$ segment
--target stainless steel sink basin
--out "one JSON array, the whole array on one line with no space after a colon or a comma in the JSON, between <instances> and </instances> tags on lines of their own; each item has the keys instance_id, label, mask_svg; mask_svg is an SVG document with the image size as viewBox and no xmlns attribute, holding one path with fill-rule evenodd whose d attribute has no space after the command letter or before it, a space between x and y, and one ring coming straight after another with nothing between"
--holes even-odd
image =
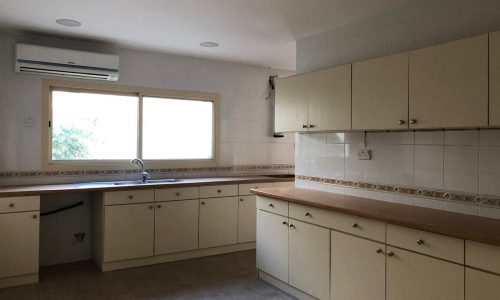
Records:
<instances>
[{"instance_id":1,"label":"stainless steel sink basin","mask_svg":"<svg viewBox=\"0 0 500 300\"><path fill-rule=\"evenodd\" d=\"M154 180L147 180L147 181L143 183L143 182L137 180L133 181L126 181L104 182L92 182L78 183L77 185L81 187L93 187L108 186L135 185L151 184L160 183L169 183L182 181L179 179L156 179Z\"/></svg>"}]
</instances>

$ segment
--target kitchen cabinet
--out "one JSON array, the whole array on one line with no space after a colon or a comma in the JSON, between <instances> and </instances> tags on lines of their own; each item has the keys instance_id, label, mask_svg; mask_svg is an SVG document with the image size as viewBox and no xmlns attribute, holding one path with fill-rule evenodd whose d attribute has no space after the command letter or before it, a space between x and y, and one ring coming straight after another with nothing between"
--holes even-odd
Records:
<instances>
[{"instance_id":1,"label":"kitchen cabinet","mask_svg":"<svg viewBox=\"0 0 500 300\"><path fill-rule=\"evenodd\" d=\"M478 36L409 52L409 128L443 128L488 126L488 34Z\"/></svg>"},{"instance_id":2,"label":"kitchen cabinet","mask_svg":"<svg viewBox=\"0 0 500 300\"><path fill-rule=\"evenodd\" d=\"M136 204L105 206L104 211L104 240L103 262L114 261L152 256L154 247L154 207L153 203L141 203Z\"/></svg>"},{"instance_id":3,"label":"kitchen cabinet","mask_svg":"<svg viewBox=\"0 0 500 300\"><path fill-rule=\"evenodd\" d=\"M238 225L238 197L224 197L220 198L209 198L200 200L199 225L199 248L205 248L235 244L237 243Z\"/></svg>"},{"instance_id":4,"label":"kitchen cabinet","mask_svg":"<svg viewBox=\"0 0 500 300\"><path fill-rule=\"evenodd\" d=\"M500 126L500 32L496 32L494 33L490 33L489 38L489 126Z\"/></svg>"},{"instance_id":5,"label":"kitchen cabinet","mask_svg":"<svg viewBox=\"0 0 500 300\"><path fill-rule=\"evenodd\" d=\"M154 254L157 255L193 250L198 248L198 226L199 200L186 200L163 202L159 202L155 203L155 228L154 226L155 239Z\"/></svg>"},{"instance_id":6,"label":"kitchen cabinet","mask_svg":"<svg viewBox=\"0 0 500 300\"><path fill-rule=\"evenodd\" d=\"M252 242L256 240L256 196L239 196L238 213L238 243Z\"/></svg>"},{"instance_id":7,"label":"kitchen cabinet","mask_svg":"<svg viewBox=\"0 0 500 300\"><path fill-rule=\"evenodd\" d=\"M0 287L2 287L1 279L11 277L38 273L39 261L39 211L30 211L26 212L6 213L0 214ZM20 196L20 201L24 200Z\"/></svg>"},{"instance_id":8,"label":"kitchen cabinet","mask_svg":"<svg viewBox=\"0 0 500 300\"><path fill-rule=\"evenodd\" d=\"M465 280L466 284L465 289L465 300L495 300L499 299L500 291L500 275L497 275L473 269L469 268L466 268L465 275Z\"/></svg>"},{"instance_id":9,"label":"kitchen cabinet","mask_svg":"<svg viewBox=\"0 0 500 300\"><path fill-rule=\"evenodd\" d=\"M457 264L396 248L388 246L387 251L386 274L386 300L396 300L405 299L410 300L433 299L450 299L457 300L464 299L464 266Z\"/></svg>"},{"instance_id":10,"label":"kitchen cabinet","mask_svg":"<svg viewBox=\"0 0 500 300\"><path fill-rule=\"evenodd\" d=\"M385 300L385 265L386 261L384 244L375 242L343 233L332 231L331 236L331 300L363 300L367 299L378 300Z\"/></svg>"},{"instance_id":11,"label":"kitchen cabinet","mask_svg":"<svg viewBox=\"0 0 500 300\"><path fill-rule=\"evenodd\" d=\"M352 129L357 130L400 129L408 129L408 53L400 54L377 58L352 64Z\"/></svg>"},{"instance_id":12,"label":"kitchen cabinet","mask_svg":"<svg viewBox=\"0 0 500 300\"><path fill-rule=\"evenodd\" d=\"M258 209L257 214L257 247L256 256L258 269L259 269L284 282L288 283L288 276L289 272L288 265L289 260L288 253L289 248L288 239L288 218L283 216L278 215L264 211Z\"/></svg>"},{"instance_id":13,"label":"kitchen cabinet","mask_svg":"<svg viewBox=\"0 0 500 300\"><path fill-rule=\"evenodd\" d=\"M330 230L325 228L299 221L290 219L289 222L289 257L288 261L289 267L289 284L319 299L329 299L330 283Z\"/></svg>"},{"instance_id":14,"label":"kitchen cabinet","mask_svg":"<svg viewBox=\"0 0 500 300\"><path fill-rule=\"evenodd\" d=\"M276 80L275 107L275 131L280 132L292 132L307 131L308 125L308 98L307 94L308 84L308 80L307 73L303 75L297 75Z\"/></svg>"},{"instance_id":15,"label":"kitchen cabinet","mask_svg":"<svg viewBox=\"0 0 500 300\"><path fill-rule=\"evenodd\" d=\"M275 131L282 132L320 131L331 130L349 130L351 127L351 65L349 64L323 70L281 79L277 80L275 103Z\"/></svg>"}]
</instances>

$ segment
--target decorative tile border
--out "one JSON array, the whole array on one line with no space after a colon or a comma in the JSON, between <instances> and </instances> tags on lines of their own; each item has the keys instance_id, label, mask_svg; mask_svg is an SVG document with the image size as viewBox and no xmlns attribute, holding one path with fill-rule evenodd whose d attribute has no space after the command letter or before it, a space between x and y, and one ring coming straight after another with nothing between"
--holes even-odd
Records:
<instances>
[{"instance_id":1,"label":"decorative tile border","mask_svg":"<svg viewBox=\"0 0 500 300\"><path fill-rule=\"evenodd\" d=\"M147 169L147 172L152 174L161 173L192 173L215 172L233 172L256 171L294 171L294 165L239 165L237 166L204 167L198 168L174 168L152 169ZM38 177L65 176L75 176L98 175L109 175L132 174L139 174L139 169L129 169L127 170L87 170L65 171L24 171L16 172L14 171L0 172L0 178Z\"/></svg>"},{"instance_id":2,"label":"decorative tile border","mask_svg":"<svg viewBox=\"0 0 500 300\"><path fill-rule=\"evenodd\" d=\"M409 196L414 196L445 201L451 201L484 206L500 207L500 198L493 196L442 191L440 190L431 190L423 188L379 184L339 179L322 178L318 177L297 175L296 174L295 179L329 184L333 184L347 187L351 187L368 190L393 193Z\"/></svg>"}]
</instances>

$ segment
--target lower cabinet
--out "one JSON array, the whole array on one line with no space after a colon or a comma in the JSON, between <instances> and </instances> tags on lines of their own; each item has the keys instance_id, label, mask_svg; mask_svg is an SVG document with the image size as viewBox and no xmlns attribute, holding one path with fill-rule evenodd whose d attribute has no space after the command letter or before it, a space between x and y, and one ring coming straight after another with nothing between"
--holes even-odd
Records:
<instances>
[{"instance_id":1,"label":"lower cabinet","mask_svg":"<svg viewBox=\"0 0 500 300\"><path fill-rule=\"evenodd\" d=\"M248 196L239 196L238 213L238 243L254 242L256 239L256 196L252 195Z\"/></svg>"},{"instance_id":2,"label":"lower cabinet","mask_svg":"<svg viewBox=\"0 0 500 300\"><path fill-rule=\"evenodd\" d=\"M334 231L331 231L331 300L385 300L385 266L386 262L385 253L385 246L386 245L350 235Z\"/></svg>"},{"instance_id":3,"label":"lower cabinet","mask_svg":"<svg viewBox=\"0 0 500 300\"><path fill-rule=\"evenodd\" d=\"M39 211L32 211L30 212L21 212L0 214L0 279L10 277L38 273L39 243Z\"/></svg>"},{"instance_id":4,"label":"lower cabinet","mask_svg":"<svg viewBox=\"0 0 500 300\"><path fill-rule=\"evenodd\" d=\"M500 276L485 272L469 268L466 268L465 279L466 284L465 291L465 300L496 300L500 298Z\"/></svg>"},{"instance_id":5,"label":"lower cabinet","mask_svg":"<svg viewBox=\"0 0 500 300\"><path fill-rule=\"evenodd\" d=\"M198 228L199 200L182 200L156 203L155 214L155 226L154 230L155 236L154 254L158 255L193 250L198 248Z\"/></svg>"},{"instance_id":6,"label":"lower cabinet","mask_svg":"<svg viewBox=\"0 0 500 300\"><path fill-rule=\"evenodd\" d=\"M199 224L199 248L205 248L214 247L233 244L237 244L238 224L238 197L225 197L221 198L200 199Z\"/></svg>"},{"instance_id":7,"label":"lower cabinet","mask_svg":"<svg viewBox=\"0 0 500 300\"><path fill-rule=\"evenodd\" d=\"M260 210L257 210L257 268L288 284L288 275L289 271L288 266L288 251L289 247L288 242L288 218L278 215Z\"/></svg>"},{"instance_id":8,"label":"lower cabinet","mask_svg":"<svg viewBox=\"0 0 500 300\"><path fill-rule=\"evenodd\" d=\"M289 219L289 255L288 259L289 277L289 284L319 299L329 299L330 283L330 230L325 228L295 220Z\"/></svg>"},{"instance_id":9,"label":"lower cabinet","mask_svg":"<svg viewBox=\"0 0 500 300\"><path fill-rule=\"evenodd\" d=\"M387 282L386 295L386 300L399 300L403 299L407 300L436 299L457 300L464 299L464 266L419 254L392 247L387 247L386 278Z\"/></svg>"},{"instance_id":10,"label":"lower cabinet","mask_svg":"<svg viewBox=\"0 0 500 300\"><path fill-rule=\"evenodd\" d=\"M104 249L103 262L114 261L152 256L154 247L154 207L153 203L143 203L137 204L105 206L104 211Z\"/></svg>"}]
</instances>

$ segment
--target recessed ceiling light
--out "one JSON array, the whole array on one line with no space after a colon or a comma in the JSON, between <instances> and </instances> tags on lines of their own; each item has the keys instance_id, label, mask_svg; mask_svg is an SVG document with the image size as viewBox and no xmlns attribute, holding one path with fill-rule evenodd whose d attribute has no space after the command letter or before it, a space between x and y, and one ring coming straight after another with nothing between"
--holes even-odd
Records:
<instances>
[{"instance_id":1,"label":"recessed ceiling light","mask_svg":"<svg viewBox=\"0 0 500 300\"><path fill-rule=\"evenodd\" d=\"M218 43L214 42L201 42L199 45L203 47L210 47L208 48L214 47L218 47L219 45Z\"/></svg>"},{"instance_id":2,"label":"recessed ceiling light","mask_svg":"<svg viewBox=\"0 0 500 300\"><path fill-rule=\"evenodd\" d=\"M74 27L78 27L82 25L81 22L75 20L69 19L58 19L57 18L56 23L63 26Z\"/></svg>"}]
</instances>

